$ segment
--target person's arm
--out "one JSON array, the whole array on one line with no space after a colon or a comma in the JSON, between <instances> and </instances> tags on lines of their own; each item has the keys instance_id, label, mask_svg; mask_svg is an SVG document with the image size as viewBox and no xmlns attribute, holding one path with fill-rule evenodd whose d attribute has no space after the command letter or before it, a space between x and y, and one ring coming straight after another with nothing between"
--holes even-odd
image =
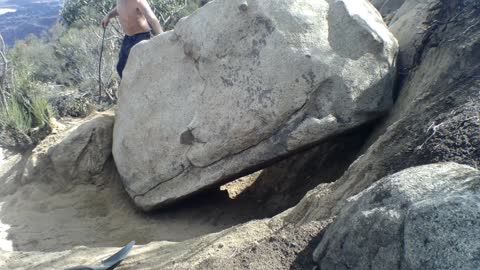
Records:
<instances>
[{"instance_id":1,"label":"person's arm","mask_svg":"<svg viewBox=\"0 0 480 270\"><path fill-rule=\"evenodd\" d=\"M143 14L147 20L149 24L152 29L153 34L156 35L161 34L163 31L158 19L154 13L150 6L146 0L138 0L139 8L139 9Z\"/></svg>"},{"instance_id":2,"label":"person's arm","mask_svg":"<svg viewBox=\"0 0 480 270\"><path fill-rule=\"evenodd\" d=\"M101 24L102 27L105 28L107 27L110 21L110 19L115 17L118 16L117 8L115 7L102 19Z\"/></svg>"}]
</instances>

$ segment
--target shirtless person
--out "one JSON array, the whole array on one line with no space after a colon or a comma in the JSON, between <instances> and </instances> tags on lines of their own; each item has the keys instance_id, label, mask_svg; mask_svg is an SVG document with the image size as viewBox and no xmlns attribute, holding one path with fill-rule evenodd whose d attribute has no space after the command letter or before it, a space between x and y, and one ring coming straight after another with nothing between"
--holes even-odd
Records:
<instances>
[{"instance_id":1,"label":"shirtless person","mask_svg":"<svg viewBox=\"0 0 480 270\"><path fill-rule=\"evenodd\" d=\"M163 30L157 18L146 0L117 0L117 5L102 19L101 23L102 27L106 28L112 18L118 16L121 25L126 35L123 40L119 56L117 67L117 72L122 79L123 70L127 62L128 56L131 48L140 41L150 39L150 26L154 35L157 35L163 32Z\"/></svg>"}]
</instances>

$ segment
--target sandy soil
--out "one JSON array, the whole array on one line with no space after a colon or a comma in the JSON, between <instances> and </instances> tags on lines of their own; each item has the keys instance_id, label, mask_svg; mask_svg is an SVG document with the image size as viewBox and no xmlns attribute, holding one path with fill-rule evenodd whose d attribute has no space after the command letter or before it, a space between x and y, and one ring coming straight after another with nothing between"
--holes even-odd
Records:
<instances>
[{"instance_id":1,"label":"sandy soil","mask_svg":"<svg viewBox=\"0 0 480 270\"><path fill-rule=\"evenodd\" d=\"M132 240L142 245L154 241L181 241L221 230L253 219L264 218L266 214L257 212L259 202L252 200L237 200L229 198L229 193L237 195L246 189L254 181L256 176L249 176L247 180L241 179L224 187L202 193L168 209L146 214L135 208L122 186L112 161L105 173L104 180L100 185L90 184L76 185L67 190L59 191L59 183L44 181L35 182L22 185L18 179L28 154L24 156L7 152L3 150L0 155L0 214L0 250L11 251L60 251L70 249L76 246L101 247L119 247ZM56 124L55 132L42 143L42 148L62 138L62 133L76 124L76 120L68 120Z\"/></svg>"}]
</instances>

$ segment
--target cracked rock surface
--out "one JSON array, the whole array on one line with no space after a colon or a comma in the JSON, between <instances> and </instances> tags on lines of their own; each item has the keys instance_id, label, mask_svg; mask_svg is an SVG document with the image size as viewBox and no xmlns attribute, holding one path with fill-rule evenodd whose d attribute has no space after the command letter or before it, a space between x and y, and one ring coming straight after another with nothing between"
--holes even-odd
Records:
<instances>
[{"instance_id":1,"label":"cracked rock surface","mask_svg":"<svg viewBox=\"0 0 480 270\"><path fill-rule=\"evenodd\" d=\"M266 166L274 160L290 155L302 148L353 128L379 117L392 106L392 90L398 44L383 22L381 16L368 1L336 1L330 0L272 1L234 1L218 0L209 3L189 17L180 21L173 31L165 33L149 41L138 44L132 51L120 89L119 103L114 131L113 154L120 174L128 192L141 209L150 210L180 199L207 187L219 184Z\"/></svg>"}]
</instances>

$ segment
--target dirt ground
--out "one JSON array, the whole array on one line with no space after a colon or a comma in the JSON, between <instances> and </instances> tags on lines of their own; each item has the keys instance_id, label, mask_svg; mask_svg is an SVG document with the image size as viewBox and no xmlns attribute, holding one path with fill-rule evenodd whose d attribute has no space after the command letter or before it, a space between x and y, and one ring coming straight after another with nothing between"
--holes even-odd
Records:
<instances>
[{"instance_id":1,"label":"dirt ground","mask_svg":"<svg viewBox=\"0 0 480 270\"><path fill-rule=\"evenodd\" d=\"M259 201L251 200L235 200L235 197L244 191L255 181L258 173L228 184L220 188L209 190L167 209L147 214L137 209L132 203L124 189L112 161L105 172L103 184L77 184L66 190L59 190L57 182L40 181L26 184L19 183L17 177L22 171L28 152L24 156L1 150L0 155L0 214L0 250L9 251L58 251L67 250L77 246L100 247L117 247L134 240L140 245L155 241L180 241L223 230L232 226L254 219L264 218L266 214L257 210ZM46 138L40 147L47 147L63 136L60 135L78 122L73 119L66 119L56 123L53 134Z\"/></svg>"}]
</instances>

